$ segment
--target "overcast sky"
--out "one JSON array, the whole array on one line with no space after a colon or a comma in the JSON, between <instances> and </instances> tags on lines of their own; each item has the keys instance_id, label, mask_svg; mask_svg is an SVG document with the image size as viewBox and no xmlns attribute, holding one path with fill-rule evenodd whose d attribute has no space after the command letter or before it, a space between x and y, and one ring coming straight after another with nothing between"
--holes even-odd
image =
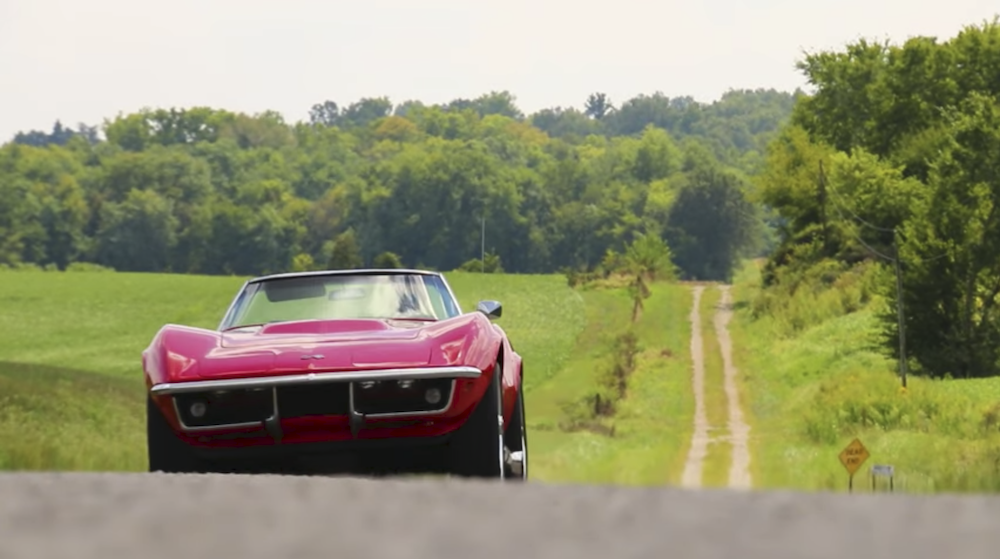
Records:
<instances>
[{"instance_id":1,"label":"overcast sky","mask_svg":"<svg viewBox=\"0 0 1000 559\"><path fill-rule=\"evenodd\" d=\"M588 93L602 90L617 103L637 94L657 92L711 101L730 88L772 87L790 91L806 84L793 65L804 50L836 48L860 37L901 41L912 35L954 36L965 24L978 24L1000 12L998 0L611 0L359 0L0 0L0 143L22 129L50 129L53 122L99 124L104 118L141 108L203 105L248 112L277 109L290 120L305 119L310 105L328 98L343 106L364 96L389 96L393 103L415 98L431 104L503 89L513 92L525 113L556 105L581 107Z\"/></svg>"}]
</instances>

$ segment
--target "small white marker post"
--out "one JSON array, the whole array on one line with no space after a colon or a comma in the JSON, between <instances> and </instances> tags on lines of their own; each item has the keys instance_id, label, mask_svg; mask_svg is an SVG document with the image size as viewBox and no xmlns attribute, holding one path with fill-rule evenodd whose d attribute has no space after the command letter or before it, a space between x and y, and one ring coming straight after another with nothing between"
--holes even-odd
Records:
<instances>
[{"instance_id":1,"label":"small white marker post","mask_svg":"<svg viewBox=\"0 0 1000 559\"><path fill-rule=\"evenodd\" d=\"M889 491L890 493L894 492L894 467L891 465L873 465L870 470L871 483L872 487L872 493L876 492L876 479L880 477L884 478L888 478L889 484Z\"/></svg>"}]
</instances>

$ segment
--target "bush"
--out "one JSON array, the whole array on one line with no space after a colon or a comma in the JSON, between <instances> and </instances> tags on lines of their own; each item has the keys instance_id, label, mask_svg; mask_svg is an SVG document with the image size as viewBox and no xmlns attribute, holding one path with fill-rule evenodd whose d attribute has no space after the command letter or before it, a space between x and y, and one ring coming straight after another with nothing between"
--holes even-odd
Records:
<instances>
[{"instance_id":1,"label":"bush","mask_svg":"<svg viewBox=\"0 0 1000 559\"><path fill-rule=\"evenodd\" d=\"M958 381L935 381L914 383L907 389L902 388L896 375L887 372L882 374L866 374L826 379L820 386L805 413L804 430L809 440L823 444L834 444L842 438L864 429L887 431L903 430L924 433L933 433L959 439L974 440L999 428L1000 406L991 406L981 410L968 406L969 402L949 396L942 383Z\"/></svg>"},{"instance_id":2,"label":"bush","mask_svg":"<svg viewBox=\"0 0 1000 559\"><path fill-rule=\"evenodd\" d=\"M471 259L462 264L456 271L484 273L503 273L499 255L488 253L485 256L485 262L479 259Z\"/></svg>"},{"instance_id":3,"label":"bush","mask_svg":"<svg viewBox=\"0 0 1000 559\"><path fill-rule=\"evenodd\" d=\"M32 263L17 262L19 263L5 264L0 264L0 270L5 271L43 271L43 268L36 264Z\"/></svg>"},{"instance_id":4,"label":"bush","mask_svg":"<svg viewBox=\"0 0 1000 559\"><path fill-rule=\"evenodd\" d=\"M373 260L373 267L380 269L395 269L404 268L400 257L396 254L389 251L385 251L378 255Z\"/></svg>"},{"instance_id":5,"label":"bush","mask_svg":"<svg viewBox=\"0 0 1000 559\"><path fill-rule=\"evenodd\" d=\"M115 268L100 265L95 263L85 262L73 262L68 265L65 270L67 272L114 272Z\"/></svg>"},{"instance_id":6,"label":"bush","mask_svg":"<svg viewBox=\"0 0 1000 559\"><path fill-rule=\"evenodd\" d=\"M575 400L564 403L561 408L567 419L559 427L568 432L583 430L614 437L614 426L602 423L601 419L613 417L620 401L626 397L629 378L636 367L636 357L640 350L636 333L631 328L614 339L613 358L611 367L602 372L598 380L598 390Z\"/></svg>"},{"instance_id":7,"label":"bush","mask_svg":"<svg viewBox=\"0 0 1000 559\"><path fill-rule=\"evenodd\" d=\"M780 332L784 335L792 335L820 322L861 310L875 299L881 274L887 273L886 267L871 261L864 261L852 266L830 259L824 259L809 267L782 267L774 270L770 285L763 289L758 289L750 304L750 311L754 319L770 316L774 318Z\"/></svg>"},{"instance_id":8,"label":"bush","mask_svg":"<svg viewBox=\"0 0 1000 559\"><path fill-rule=\"evenodd\" d=\"M302 272L315 270L317 267L313 258L310 254L304 253L300 253L295 256L292 261L291 270L293 272Z\"/></svg>"}]
</instances>

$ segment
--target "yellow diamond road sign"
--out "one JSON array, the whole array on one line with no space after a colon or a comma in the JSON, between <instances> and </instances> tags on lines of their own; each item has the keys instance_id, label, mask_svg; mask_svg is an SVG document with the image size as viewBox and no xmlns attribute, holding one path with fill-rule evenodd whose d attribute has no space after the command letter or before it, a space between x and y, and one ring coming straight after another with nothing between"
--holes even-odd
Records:
<instances>
[{"instance_id":1,"label":"yellow diamond road sign","mask_svg":"<svg viewBox=\"0 0 1000 559\"><path fill-rule=\"evenodd\" d=\"M869 453L860 440L854 439L839 455L840 461L848 472L852 476L869 457Z\"/></svg>"}]
</instances>

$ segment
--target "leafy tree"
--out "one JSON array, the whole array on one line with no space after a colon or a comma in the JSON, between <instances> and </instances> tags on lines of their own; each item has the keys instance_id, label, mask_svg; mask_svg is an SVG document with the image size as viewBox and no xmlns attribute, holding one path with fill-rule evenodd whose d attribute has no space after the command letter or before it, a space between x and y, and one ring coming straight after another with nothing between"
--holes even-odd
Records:
<instances>
[{"instance_id":1,"label":"leafy tree","mask_svg":"<svg viewBox=\"0 0 1000 559\"><path fill-rule=\"evenodd\" d=\"M314 104L309 113L309 119L311 124L329 126L336 126L340 115L340 110L337 104L332 101L328 100L321 103Z\"/></svg>"},{"instance_id":2,"label":"leafy tree","mask_svg":"<svg viewBox=\"0 0 1000 559\"><path fill-rule=\"evenodd\" d=\"M1000 303L1000 174L1000 107L996 99L979 93L973 93L949 114L950 132L946 149L931 163L928 186L931 195L912 199L916 216L903 224L900 257L904 267L903 283L908 345L920 372L934 376L979 377L1000 374L1000 318L996 309ZM896 302L893 296L890 311L883 318L886 324L887 344L898 359L895 316Z\"/></svg>"},{"instance_id":3,"label":"leafy tree","mask_svg":"<svg viewBox=\"0 0 1000 559\"><path fill-rule=\"evenodd\" d=\"M995 310L1000 301L1000 212L996 212L1000 163L1000 83L995 79L1000 53L1000 18L979 26L968 26L949 42L918 36L898 45L860 40L839 51L808 54L798 66L817 91L811 96L800 96L793 112L792 126L783 131L770 150L765 170L757 184L759 198L780 215L781 245L768 263L770 283L795 283L814 270L847 270L866 259L880 263L879 288L891 305L883 315L885 350L899 359L898 309L905 315L906 339L914 372L934 376L988 376L1000 374L1000 321ZM898 297L892 268L898 263L902 276L902 294Z\"/></svg>"},{"instance_id":4,"label":"leafy tree","mask_svg":"<svg viewBox=\"0 0 1000 559\"><path fill-rule=\"evenodd\" d=\"M389 251L385 251L376 256L373 261L373 267L381 269L396 269L403 268L402 262L399 256L394 253Z\"/></svg>"},{"instance_id":5,"label":"leafy tree","mask_svg":"<svg viewBox=\"0 0 1000 559\"><path fill-rule=\"evenodd\" d=\"M614 110L613 105L607 95L603 93L593 93L588 98L585 104L585 114L594 119L600 120Z\"/></svg>"},{"instance_id":6,"label":"leafy tree","mask_svg":"<svg viewBox=\"0 0 1000 559\"><path fill-rule=\"evenodd\" d=\"M306 253L299 253L292 259L291 272L302 272L316 270L317 268L311 255Z\"/></svg>"},{"instance_id":7,"label":"leafy tree","mask_svg":"<svg viewBox=\"0 0 1000 559\"><path fill-rule=\"evenodd\" d=\"M86 261L117 268L214 274L258 274L330 263L339 234L350 229L362 263L390 249L404 261L450 270L479 258L484 215L490 254L511 272L551 272L565 267L592 270L608 250L625 245L639 230L662 234L686 173L701 165L717 164L737 172L749 172L762 143L791 112L791 95L764 91L736 92L715 103L701 104L685 98L625 103L633 110L628 119L611 110L598 120L577 109L550 108L525 116L509 91L497 91L436 106L410 100L394 108L387 98L369 98L343 104L327 100L313 106L306 122L289 123L272 110L250 115L211 107L145 109L112 117L103 123L103 140L92 127L70 134L60 123L51 134L28 135L0 147L0 262L63 266ZM148 238L154 230L162 234L146 255L136 252L132 239ZM731 130L739 130L739 143L730 142Z\"/></svg>"},{"instance_id":8,"label":"leafy tree","mask_svg":"<svg viewBox=\"0 0 1000 559\"><path fill-rule=\"evenodd\" d=\"M97 234L96 254L100 262L106 263L117 270L146 272L168 270L170 253L176 241L177 220L172 211L172 202L154 191L132 189L121 203L108 203L102 209L102 225Z\"/></svg>"},{"instance_id":9,"label":"leafy tree","mask_svg":"<svg viewBox=\"0 0 1000 559\"><path fill-rule=\"evenodd\" d=\"M625 271L634 278L630 288L634 303L632 317L633 322L637 321L639 313L643 306L643 300L652 295L647 282L662 278L673 279L674 273L670 249L659 235L640 233L626 249L625 253L620 261Z\"/></svg>"},{"instance_id":10,"label":"leafy tree","mask_svg":"<svg viewBox=\"0 0 1000 559\"><path fill-rule=\"evenodd\" d=\"M339 235L334 239L332 251L328 263L328 269L354 269L363 267L364 262L361 256L360 249L353 229L348 229Z\"/></svg>"},{"instance_id":11,"label":"leafy tree","mask_svg":"<svg viewBox=\"0 0 1000 559\"><path fill-rule=\"evenodd\" d=\"M738 262L754 248L759 236L759 220L755 209L744 191L745 186L732 174L713 167L699 168L691 173L679 191L669 214L666 231L667 240L675 252L675 261L685 277L701 280L714 280L729 281Z\"/></svg>"}]
</instances>

